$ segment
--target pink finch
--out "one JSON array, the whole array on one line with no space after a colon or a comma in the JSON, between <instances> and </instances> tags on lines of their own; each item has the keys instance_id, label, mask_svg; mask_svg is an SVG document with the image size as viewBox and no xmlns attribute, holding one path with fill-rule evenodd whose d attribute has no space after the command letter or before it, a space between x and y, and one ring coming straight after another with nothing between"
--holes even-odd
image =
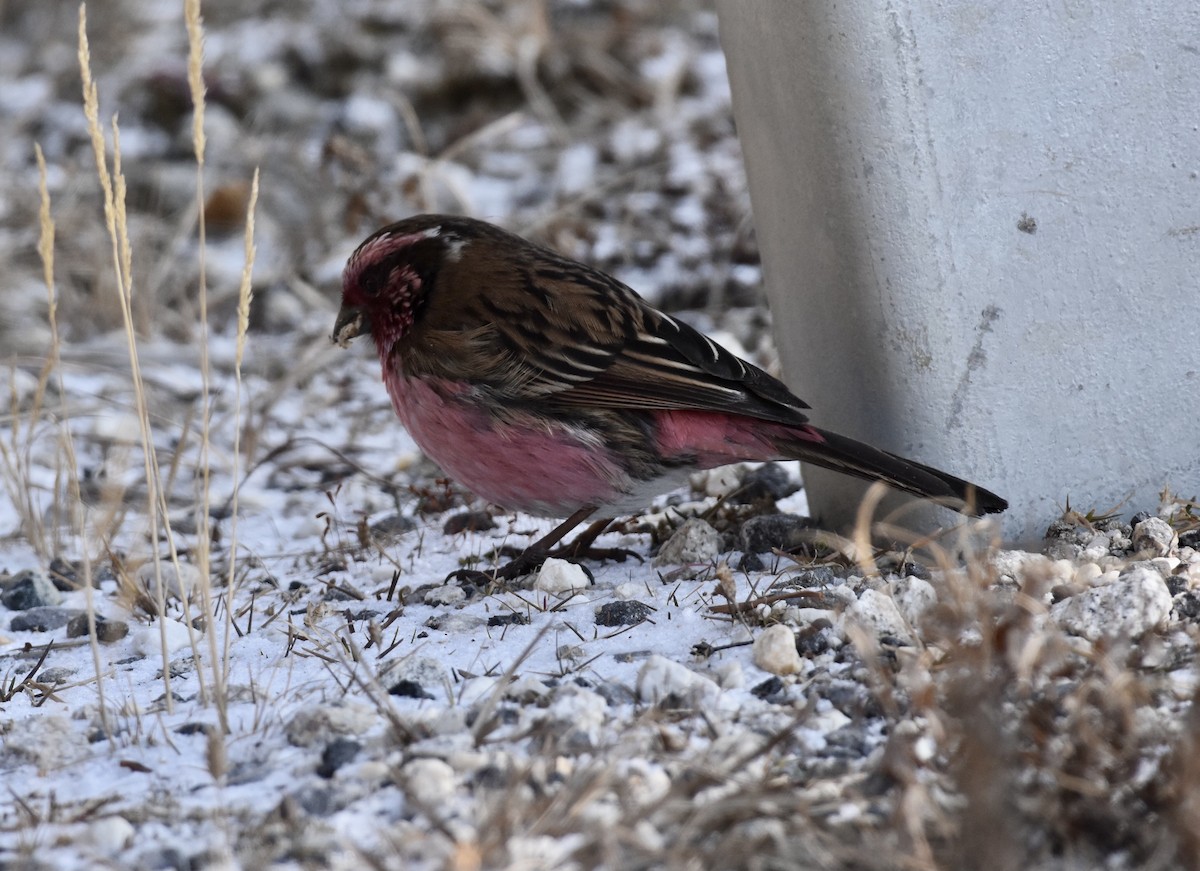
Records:
<instances>
[{"instance_id":1,"label":"pink finch","mask_svg":"<svg viewBox=\"0 0 1200 871\"><path fill-rule=\"evenodd\" d=\"M380 357L383 381L398 415L420 447L451 476L488 502L537 515L568 518L504 574L510 577L537 564L548 548L591 514L604 519L579 538L585 548L611 517L644 509L652 497L681 485L693 471L735 462L796 459L895 487L972 514L1003 511L1008 503L991 492L949 474L808 424L804 404L781 382L652 306L617 279L479 220L445 215L418 215L384 227L367 238L351 256L344 271L342 305L331 337L344 348L354 336L370 334Z\"/></svg>"}]
</instances>

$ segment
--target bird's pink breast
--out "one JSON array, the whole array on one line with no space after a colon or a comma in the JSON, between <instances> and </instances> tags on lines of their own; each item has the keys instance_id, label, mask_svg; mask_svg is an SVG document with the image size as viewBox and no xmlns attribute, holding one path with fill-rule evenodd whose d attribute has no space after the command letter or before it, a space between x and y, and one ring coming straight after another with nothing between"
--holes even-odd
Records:
<instances>
[{"instance_id":1,"label":"bird's pink breast","mask_svg":"<svg viewBox=\"0 0 1200 871\"><path fill-rule=\"evenodd\" d=\"M409 378L395 371L385 371L384 379L397 414L417 443L447 474L479 496L504 507L552 517L565 517L585 505L602 506L614 502L632 486L628 476L603 446L588 440L586 432L561 424L535 421L531 416L518 413L499 418L491 414L472 394L470 385L441 380Z\"/></svg>"}]
</instances>

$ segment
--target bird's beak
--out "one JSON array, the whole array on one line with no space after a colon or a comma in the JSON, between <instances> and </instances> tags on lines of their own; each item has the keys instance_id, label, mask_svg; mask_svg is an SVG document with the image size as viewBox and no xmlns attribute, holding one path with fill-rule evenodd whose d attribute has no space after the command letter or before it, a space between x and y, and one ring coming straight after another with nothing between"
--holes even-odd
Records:
<instances>
[{"instance_id":1,"label":"bird's beak","mask_svg":"<svg viewBox=\"0 0 1200 871\"><path fill-rule=\"evenodd\" d=\"M331 340L342 348L347 348L351 340L365 333L369 333L371 328L370 320L366 311L360 307L343 305L339 311L334 326Z\"/></svg>"}]
</instances>

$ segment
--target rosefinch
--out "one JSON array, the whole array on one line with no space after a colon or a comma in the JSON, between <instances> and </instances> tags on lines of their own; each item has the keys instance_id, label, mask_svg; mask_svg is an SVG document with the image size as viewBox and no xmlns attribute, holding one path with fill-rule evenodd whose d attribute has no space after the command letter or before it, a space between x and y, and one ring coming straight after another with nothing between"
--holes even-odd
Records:
<instances>
[{"instance_id":1,"label":"rosefinch","mask_svg":"<svg viewBox=\"0 0 1200 871\"><path fill-rule=\"evenodd\" d=\"M491 503L537 515L569 518L501 574L510 578L537 565L548 548L591 514L603 518L579 538L585 549L611 517L644 509L652 497L683 484L691 472L739 461L796 459L892 486L972 514L1003 511L1008 503L989 491L944 472L808 424L802 402L783 383L647 303L631 289L610 276L481 221L456 216L420 215L390 225L369 236L351 256L344 271L342 304L331 338L343 347L358 334L371 334L382 364L382 377L396 412L419 446L455 479Z\"/></svg>"}]
</instances>

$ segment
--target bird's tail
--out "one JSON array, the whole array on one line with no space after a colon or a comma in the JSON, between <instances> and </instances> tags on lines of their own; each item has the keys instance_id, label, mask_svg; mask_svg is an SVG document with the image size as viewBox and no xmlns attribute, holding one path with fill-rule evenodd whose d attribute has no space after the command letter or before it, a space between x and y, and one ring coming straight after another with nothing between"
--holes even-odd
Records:
<instances>
[{"instance_id":1,"label":"bird's tail","mask_svg":"<svg viewBox=\"0 0 1200 871\"><path fill-rule=\"evenodd\" d=\"M881 480L897 489L939 502L967 514L976 516L1004 511L1008 505L1006 500L979 486L937 469L882 450L833 432L806 425L791 430L791 436L775 440L776 447L795 459L868 480Z\"/></svg>"}]
</instances>

